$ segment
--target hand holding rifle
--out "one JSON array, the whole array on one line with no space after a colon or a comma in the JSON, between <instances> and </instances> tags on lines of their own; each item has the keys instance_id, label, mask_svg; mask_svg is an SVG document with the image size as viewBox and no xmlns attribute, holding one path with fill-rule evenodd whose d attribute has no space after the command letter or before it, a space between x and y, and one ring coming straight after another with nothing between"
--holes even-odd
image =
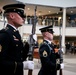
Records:
<instances>
[{"instance_id":1,"label":"hand holding rifle","mask_svg":"<svg viewBox=\"0 0 76 75\"><path fill-rule=\"evenodd\" d=\"M62 46L61 42L62 42L61 29L61 22L60 24L60 28L59 26L60 34L60 47L59 51L60 57L60 70L59 75L63 75L62 69L64 68L63 59L63 55Z\"/></svg>"},{"instance_id":2,"label":"hand holding rifle","mask_svg":"<svg viewBox=\"0 0 76 75\"><path fill-rule=\"evenodd\" d=\"M29 43L30 47L29 48L28 60L33 62L33 56L35 43L37 39L36 37L38 36L35 35L36 27L36 23L37 19L36 14L37 6L35 6L35 12L34 19L32 27L32 32L30 36ZM34 67L31 69L29 69L28 74L28 75L32 75L32 70L33 72ZM30 66L31 66L31 65L30 64Z\"/></svg>"}]
</instances>

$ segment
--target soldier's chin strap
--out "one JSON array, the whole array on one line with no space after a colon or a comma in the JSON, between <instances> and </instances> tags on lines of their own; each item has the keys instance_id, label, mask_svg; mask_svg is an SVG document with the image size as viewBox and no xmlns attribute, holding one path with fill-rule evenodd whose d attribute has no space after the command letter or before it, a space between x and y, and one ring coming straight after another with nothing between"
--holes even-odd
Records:
<instances>
[{"instance_id":1,"label":"soldier's chin strap","mask_svg":"<svg viewBox=\"0 0 76 75\"><path fill-rule=\"evenodd\" d=\"M28 56L28 60L33 61L33 55L35 43L37 41L37 37L35 33L36 29L36 18L37 20L36 14L37 6L35 6L35 10L34 21L32 27L32 33L31 33L29 42L30 44L29 43L30 46ZM32 75L32 70L29 70L28 73L28 75Z\"/></svg>"}]
</instances>

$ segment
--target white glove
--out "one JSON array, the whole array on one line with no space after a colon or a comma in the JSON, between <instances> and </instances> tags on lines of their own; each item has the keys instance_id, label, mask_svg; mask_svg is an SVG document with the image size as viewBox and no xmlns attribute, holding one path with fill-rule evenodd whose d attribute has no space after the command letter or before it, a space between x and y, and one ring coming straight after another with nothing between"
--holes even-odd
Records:
<instances>
[{"instance_id":1,"label":"white glove","mask_svg":"<svg viewBox=\"0 0 76 75\"><path fill-rule=\"evenodd\" d=\"M37 35L35 34L34 33L33 38L36 42L37 40Z\"/></svg>"},{"instance_id":2,"label":"white glove","mask_svg":"<svg viewBox=\"0 0 76 75\"><path fill-rule=\"evenodd\" d=\"M64 52L63 47L62 50L61 48L62 52Z\"/></svg>"},{"instance_id":3,"label":"white glove","mask_svg":"<svg viewBox=\"0 0 76 75\"><path fill-rule=\"evenodd\" d=\"M62 62L60 65L61 67L59 68L64 69L64 64Z\"/></svg>"},{"instance_id":4,"label":"white glove","mask_svg":"<svg viewBox=\"0 0 76 75\"><path fill-rule=\"evenodd\" d=\"M26 70L28 69L33 70L34 68L34 61L24 61L23 64L23 69Z\"/></svg>"}]
</instances>

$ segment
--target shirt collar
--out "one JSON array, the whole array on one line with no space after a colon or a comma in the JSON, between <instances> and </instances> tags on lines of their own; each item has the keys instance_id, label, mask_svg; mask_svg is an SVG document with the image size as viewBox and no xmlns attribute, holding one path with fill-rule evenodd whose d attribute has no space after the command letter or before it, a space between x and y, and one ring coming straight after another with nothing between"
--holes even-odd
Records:
<instances>
[{"instance_id":1,"label":"shirt collar","mask_svg":"<svg viewBox=\"0 0 76 75\"><path fill-rule=\"evenodd\" d=\"M8 24L16 30L18 30L16 27L11 24Z\"/></svg>"},{"instance_id":2,"label":"shirt collar","mask_svg":"<svg viewBox=\"0 0 76 75\"><path fill-rule=\"evenodd\" d=\"M44 39L49 42L50 45L51 43L51 41Z\"/></svg>"}]
</instances>

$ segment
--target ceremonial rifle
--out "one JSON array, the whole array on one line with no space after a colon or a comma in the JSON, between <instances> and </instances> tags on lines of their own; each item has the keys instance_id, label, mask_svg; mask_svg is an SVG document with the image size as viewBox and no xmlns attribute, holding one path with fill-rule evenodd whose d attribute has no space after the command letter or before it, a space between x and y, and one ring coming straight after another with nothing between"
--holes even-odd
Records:
<instances>
[{"instance_id":1,"label":"ceremonial rifle","mask_svg":"<svg viewBox=\"0 0 76 75\"><path fill-rule=\"evenodd\" d=\"M59 26L60 33L59 38L60 42L59 40L60 44L59 42L59 47L60 51L59 49L60 59L60 64L63 63L63 58L62 45L62 41L61 28L61 21L60 23L60 28ZM63 75L62 70L62 68L61 70L60 68L59 75Z\"/></svg>"},{"instance_id":2,"label":"ceremonial rifle","mask_svg":"<svg viewBox=\"0 0 76 75\"><path fill-rule=\"evenodd\" d=\"M36 14L37 6L35 6L35 13L34 18L32 24L32 32L30 36L29 43L30 49L29 47L28 59L29 60L33 61L33 55L34 51L35 41L33 37L33 36L35 33L36 29L36 25L37 19ZM32 75L32 70L29 70L28 73L28 75Z\"/></svg>"}]
</instances>

